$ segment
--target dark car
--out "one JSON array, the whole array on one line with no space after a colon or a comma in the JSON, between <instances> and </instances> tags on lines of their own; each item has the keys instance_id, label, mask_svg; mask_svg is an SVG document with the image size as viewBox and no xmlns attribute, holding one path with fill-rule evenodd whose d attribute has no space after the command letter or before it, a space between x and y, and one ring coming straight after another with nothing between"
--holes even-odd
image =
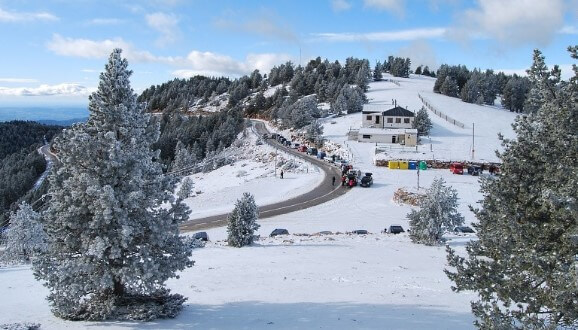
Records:
<instances>
[{"instance_id":1,"label":"dark car","mask_svg":"<svg viewBox=\"0 0 578 330\"><path fill-rule=\"evenodd\" d=\"M473 229L467 226L459 226L454 228L454 232L463 233L475 233Z\"/></svg>"},{"instance_id":2,"label":"dark car","mask_svg":"<svg viewBox=\"0 0 578 330\"><path fill-rule=\"evenodd\" d=\"M317 148L308 148L307 153L310 155L316 156L318 152Z\"/></svg>"},{"instance_id":3,"label":"dark car","mask_svg":"<svg viewBox=\"0 0 578 330\"><path fill-rule=\"evenodd\" d=\"M274 237L280 235L288 235L289 233L287 229L274 229L269 236L272 237Z\"/></svg>"},{"instance_id":4,"label":"dark car","mask_svg":"<svg viewBox=\"0 0 578 330\"><path fill-rule=\"evenodd\" d=\"M208 234L205 232L198 232L194 234L193 235L193 239L201 240L204 241L208 241Z\"/></svg>"},{"instance_id":5,"label":"dark car","mask_svg":"<svg viewBox=\"0 0 578 330\"><path fill-rule=\"evenodd\" d=\"M482 172L482 167L477 165L472 165L467 168L468 174L469 174L473 176L477 176L481 174Z\"/></svg>"},{"instance_id":6,"label":"dark car","mask_svg":"<svg viewBox=\"0 0 578 330\"><path fill-rule=\"evenodd\" d=\"M389 228L389 233L396 234L400 233L405 232L402 226L398 225L391 225Z\"/></svg>"},{"instance_id":7,"label":"dark car","mask_svg":"<svg viewBox=\"0 0 578 330\"><path fill-rule=\"evenodd\" d=\"M353 234L357 234L362 235L368 234L368 231L366 230L356 230L352 231Z\"/></svg>"},{"instance_id":8,"label":"dark car","mask_svg":"<svg viewBox=\"0 0 578 330\"><path fill-rule=\"evenodd\" d=\"M360 186L363 187L370 187L373 183L372 173L365 173L365 176L362 177L360 182Z\"/></svg>"}]
</instances>

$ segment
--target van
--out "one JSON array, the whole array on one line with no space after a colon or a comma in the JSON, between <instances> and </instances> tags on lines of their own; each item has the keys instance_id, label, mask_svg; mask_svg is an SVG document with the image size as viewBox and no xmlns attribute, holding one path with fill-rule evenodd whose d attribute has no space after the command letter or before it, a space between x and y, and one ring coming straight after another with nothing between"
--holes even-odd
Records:
<instances>
[{"instance_id":1,"label":"van","mask_svg":"<svg viewBox=\"0 0 578 330\"><path fill-rule=\"evenodd\" d=\"M462 175L463 173L463 167L464 167L462 163L458 163L456 162L450 164L450 172L454 174L458 174Z\"/></svg>"}]
</instances>

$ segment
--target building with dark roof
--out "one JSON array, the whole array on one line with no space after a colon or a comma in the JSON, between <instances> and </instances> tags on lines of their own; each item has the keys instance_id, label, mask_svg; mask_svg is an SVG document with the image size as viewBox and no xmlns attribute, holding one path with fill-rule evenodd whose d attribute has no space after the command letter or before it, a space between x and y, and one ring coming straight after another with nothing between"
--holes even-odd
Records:
<instances>
[{"instance_id":1,"label":"building with dark roof","mask_svg":"<svg viewBox=\"0 0 578 330\"><path fill-rule=\"evenodd\" d=\"M408 110L400 106L396 106L387 110L383 110L384 105L365 105L362 114L362 127L365 128L388 128L386 129L399 128L408 129L412 127L415 116L414 112Z\"/></svg>"}]
</instances>

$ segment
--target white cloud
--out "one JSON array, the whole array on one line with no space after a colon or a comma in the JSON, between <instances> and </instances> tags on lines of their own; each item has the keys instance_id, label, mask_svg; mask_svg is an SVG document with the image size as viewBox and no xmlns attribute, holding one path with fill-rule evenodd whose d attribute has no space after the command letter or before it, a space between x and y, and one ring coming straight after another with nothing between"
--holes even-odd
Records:
<instances>
[{"instance_id":1,"label":"white cloud","mask_svg":"<svg viewBox=\"0 0 578 330\"><path fill-rule=\"evenodd\" d=\"M178 18L172 14L168 14L157 12L158 13L149 14L145 16L146 21L148 26L159 32L162 35L156 40L157 45L162 47L175 42L178 38L180 34L178 27Z\"/></svg>"},{"instance_id":2,"label":"white cloud","mask_svg":"<svg viewBox=\"0 0 578 330\"><path fill-rule=\"evenodd\" d=\"M34 83L39 81L37 79L23 78L0 78L0 82L5 83Z\"/></svg>"},{"instance_id":3,"label":"white cloud","mask_svg":"<svg viewBox=\"0 0 578 330\"><path fill-rule=\"evenodd\" d=\"M76 96L87 96L91 91L87 88L78 84L70 83L61 83L63 84L51 85L41 85L38 87L28 87L14 88L0 87L0 96L53 96L57 95Z\"/></svg>"},{"instance_id":4,"label":"white cloud","mask_svg":"<svg viewBox=\"0 0 578 330\"><path fill-rule=\"evenodd\" d=\"M380 10L384 10L398 15L403 16L405 12L405 0L364 0L365 7L375 8Z\"/></svg>"},{"instance_id":5,"label":"white cloud","mask_svg":"<svg viewBox=\"0 0 578 330\"><path fill-rule=\"evenodd\" d=\"M6 22L10 23L15 22L43 21L57 21L58 17L50 13L46 12L12 12L4 10L0 7L0 22Z\"/></svg>"},{"instance_id":6,"label":"white cloud","mask_svg":"<svg viewBox=\"0 0 578 330\"><path fill-rule=\"evenodd\" d=\"M172 72L175 76L187 77L197 74L202 74L211 76L238 76L247 74L258 68L262 72L268 72L273 66L293 59L290 55L269 53L247 55L245 59L240 61L226 55L210 52L204 52L196 50L192 51L185 57L166 57L156 56L147 51L138 50L121 38L109 39L98 41L87 39L80 39L66 38L56 34L47 44L48 49L59 55L86 58L95 58L104 59L108 57L114 48L123 48L123 54L129 61L159 63L166 64L182 68ZM91 69L83 69L82 72L92 72Z\"/></svg>"},{"instance_id":7,"label":"white cloud","mask_svg":"<svg viewBox=\"0 0 578 330\"><path fill-rule=\"evenodd\" d=\"M352 6L348 1L344 0L331 0L331 4L334 11L336 12L349 10Z\"/></svg>"},{"instance_id":8,"label":"white cloud","mask_svg":"<svg viewBox=\"0 0 578 330\"><path fill-rule=\"evenodd\" d=\"M130 60L140 62L152 62L175 63L179 62L181 58L163 57L154 56L150 52L137 50L129 43L120 38L102 40L98 41L87 39L76 39L63 37L58 34L54 34L52 38L46 45L49 50L59 55L86 58L107 58L114 48L121 48L125 57Z\"/></svg>"},{"instance_id":9,"label":"white cloud","mask_svg":"<svg viewBox=\"0 0 578 330\"><path fill-rule=\"evenodd\" d=\"M575 26L565 25L567 26L564 26L557 32L561 34L578 35L578 28Z\"/></svg>"},{"instance_id":10,"label":"white cloud","mask_svg":"<svg viewBox=\"0 0 578 330\"><path fill-rule=\"evenodd\" d=\"M290 55L284 54L265 53L259 54L248 54L243 61L236 60L231 57L226 55L209 52L192 51L187 56L185 64L186 68L173 71L173 75L183 78L187 78L195 75L218 76L231 76L235 77L247 74L257 69L261 72L268 72L274 66L294 59Z\"/></svg>"},{"instance_id":11,"label":"white cloud","mask_svg":"<svg viewBox=\"0 0 578 330\"><path fill-rule=\"evenodd\" d=\"M115 18L95 18L88 21L87 24L92 25L118 25L124 23L125 21L121 19Z\"/></svg>"},{"instance_id":12,"label":"white cloud","mask_svg":"<svg viewBox=\"0 0 578 330\"><path fill-rule=\"evenodd\" d=\"M410 58L412 68L414 69L421 65L428 66L430 71L434 71L438 68L438 64L436 56L436 52L434 48L425 40L417 40L412 42L408 45L404 47L400 48L397 55L404 58Z\"/></svg>"},{"instance_id":13,"label":"white cloud","mask_svg":"<svg viewBox=\"0 0 578 330\"><path fill-rule=\"evenodd\" d=\"M299 43L299 39L290 26L284 23L282 19L273 12L268 10L262 10L255 16L251 17L245 21L241 22L236 22L236 17L242 17L242 14L230 12L226 17L222 17L214 21L216 27L236 32L243 32L256 34L293 43Z\"/></svg>"},{"instance_id":14,"label":"white cloud","mask_svg":"<svg viewBox=\"0 0 578 330\"><path fill-rule=\"evenodd\" d=\"M481 36L493 39L506 46L527 44L544 46L549 43L555 34L563 26L565 8L563 0L511 0L507 1L499 0L477 0L478 7L466 10L459 14L460 19L458 25L451 29L448 34L456 39L466 40Z\"/></svg>"},{"instance_id":15,"label":"white cloud","mask_svg":"<svg viewBox=\"0 0 578 330\"><path fill-rule=\"evenodd\" d=\"M324 41L341 42L370 41L388 42L386 41L410 41L420 39L426 39L439 38L445 35L447 29L443 28L422 28L416 29L394 31L375 32L363 33L316 33L312 35L316 38Z\"/></svg>"}]
</instances>

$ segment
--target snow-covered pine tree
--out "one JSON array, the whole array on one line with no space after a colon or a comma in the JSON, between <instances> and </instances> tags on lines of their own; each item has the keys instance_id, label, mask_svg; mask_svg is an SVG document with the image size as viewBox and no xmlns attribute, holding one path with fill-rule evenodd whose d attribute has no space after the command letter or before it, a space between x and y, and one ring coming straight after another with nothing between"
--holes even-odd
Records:
<instances>
[{"instance_id":1,"label":"snow-covered pine tree","mask_svg":"<svg viewBox=\"0 0 578 330\"><path fill-rule=\"evenodd\" d=\"M456 81L450 76L446 76L446 77L443 83L440 88L440 93L451 97L457 97L458 95L458 86Z\"/></svg>"},{"instance_id":2,"label":"snow-covered pine tree","mask_svg":"<svg viewBox=\"0 0 578 330\"><path fill-rule=\"evenodd\" d=\"M89 98L90 117L85 124L78 124L67 130L54 142L61 164L50 176L50 203L42 218L48 244L47 250L36 259L33 265L36 278L43 281L50 290L49 301L56 316L71 320L133 319L145 320L177 316L186 298L177 294L170 294L164 284L167 279L177 276L176 272L192 266L191 249L186 240L179 235L179 223L186 220L190 211L182 203L182 198L175 198L172 193L176 183L175 178L163 174L162 166L158 161L160 152L151 150L151 146L159 137L159 127L137 102L129 80L128 60L122 58L120 49L114 49L101 75L98 89Z\"/></svg>"},{"instance_id":3,"label":"snow-covered pine tree","mask_svg":"<svg viewBox=\"0 0 578 330\"><path fill-rule=\"evenodd\" d=\"M471 290L479 293L480 299L472 303L472 310L477 319L475 325L484 329L553 329L561 327L578 329L578 266L576 258L578 249L578 146L578 68L573 64L574 77L549 91L538 91L545 96L537 113L519 117L513 126L518 138L514 140L502 139L506 149L499 155L503 163L500 169L500 176L482 181L481 190L484 196L479 209L474 211L480 223L476 225L479 239L468 243L466 247L467 256L463 257L448 247L448 263L452 268L445 273L456 284L452 289L458 291ZM543 75L539 85L547 86L544 80L557 80L557 75L553 72L553 76ZM578 46L569 48L573 58L578 59Z\"/></svg>"},{"instance_id":4,"label":"snow-covered pine tree","mask_svg":"<svg viewBox=\"0 0 578 330\"><path fill-rule=\"evenodd\" d=\"M11 214L9 221L10 225L6 231L2 234L2 240L6 247L0 254L0 261L7 264L24 263L30 262L37 254L46 249L46 238L40 220L40 216L28 203L24 202L19 205L19 209L15 212Z\"/></svg>"},{"instance_id":5,"label":"snow-covered pine tree","mask_svg":"<svg viewBox=\"0 0 578 330\"><path fill-rule=\"evenodd\" d=\"M422 136L427 135L429 135L429 133L433 125L426 109L423 107L417 112L412 125L413 127L414 128L418 130L418 135Z\"/></svg>"},{"instance_id":6,"label":"snow-covered pine tree","mask_svg":"<svg viewBox=\"0 0 578 330\"><path fill-rule=\"evenodd\" d=\"M406 216L409 220L410 232L410 237L413 242L429 245L435 245L440 243L443 233L463 224L464 220L463 216L457 211L458 202L457 191L451 187L445 185L445 181L441 178L436 178L428 189L424 198L420 200L418 206L420 207L419 211L413 210Z\"/></svg>"},{"instance_id":7,"label":"snow-covered pine tree","mask_svg":"<svg viewBox=\"0 0 578 330\"><path fill-rule=\"evenodd\" d=\"M253 196L249 193L244 193L242 198L237 201L233 210L228 217L228 224L227 228L228 236L228 245L236 247L242 247L253 243L253 239L254 231L258 229L261 226L256 222L258 218L258 210Z\"/></svg>"},{"instance_id":8,"label":"snow-covered pine tree","mask_svg":"<svg viewBox=\"0 0 578 330\"><path fill-rule=\"evenodd\" d=\"M561 71L557 65L550 71L545 63L545 58L540 51L536 49L533 54L533 63L530 69L526 70L531 86L525 101L524 108L524 113L534 113L550 98L554 97L555 90L561 79Z\"/></svg>"},{"instance_id":9,"label":"snow-covered pine tree","mask_svg":"<svg viewBox=\"0 0 578 330\"><path fill-rule=\"evenodd\" d=\"M317 120L313 120L310 125L309 124L306 128L305 137L308 141L318 144L322 139L323 131L323 127L319 121Z\"/></svg>"},{"instance_id":10,"label":"snow-covered pine tree","mask_svg":"<svg viewBox=\"0 0 578 330\"><path fill-rule=\"evenodd\" d=\"M180 176L184 176L189 175L192 171L193 167L197 162L196 155L179 140L175 148L175 157L171 165L171 172L175 173Z\"/></svg>"}]
</instances>

